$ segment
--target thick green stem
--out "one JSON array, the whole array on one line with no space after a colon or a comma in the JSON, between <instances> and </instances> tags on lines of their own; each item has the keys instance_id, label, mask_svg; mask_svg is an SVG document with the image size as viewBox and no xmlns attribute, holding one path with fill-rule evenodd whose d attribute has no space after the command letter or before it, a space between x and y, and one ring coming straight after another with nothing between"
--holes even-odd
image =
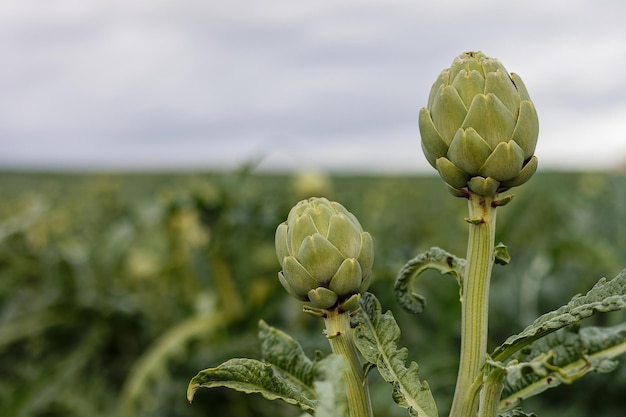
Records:
<instances>
[{"instance_id":1,"label":"thick green stem","mask_svg":"<svg viewBox=\"0 0 626 417\"><path fill-rule=\"evenodd\" d=\"M336 310L332 310L325 316L326 334L331 346L333 353L342 355L347 358L350 364L350 369L345 375L345 379L347 387L347 395L350 417L373 417L371 402L368 389L359 355L353 340L353 332L350 326L350 318L348 313Z\"/></svg>"},{"instance_id":2,"label":"thick green stem","mask_svg":"<svg viewBox=\"0 0 626 417\"><path fill-rule=\"evenodd\" d=\"M504 386L504 380L506 376L506 369L503 367L491 367L485 378L483 380L483 387L480 393L480 401L478 417L498 417L498 408L501 396Z\"/></svg>"},{"instance_id":3,"label":"thick green stem","mask_svg":"<svg viewBox=\"0 0 626 417\"><path fill-rule=\"evenodd\" d=\"M494 262L493 255L495 239L496 207L492 204L495 196L486 197L469 192L469 235L465 274L463 281L462 296L462 325L460 363L456 389L451 410L450 417L471 417L476 415L478 407L478 398L476 390L471 387L478 376L485 361L487 345L489 290L492 267Z\"/></svg>"}]
</instances>

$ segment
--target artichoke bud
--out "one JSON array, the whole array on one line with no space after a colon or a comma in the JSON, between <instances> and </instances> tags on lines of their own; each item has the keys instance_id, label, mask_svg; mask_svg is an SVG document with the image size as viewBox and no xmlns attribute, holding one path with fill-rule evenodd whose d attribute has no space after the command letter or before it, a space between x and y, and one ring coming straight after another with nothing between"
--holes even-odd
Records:
<instances>
[{"instance_id":1,"label":"artichoke bud","mask_svg":"<svg viewBox=\"0 0 626 417\"><path fill-rule=\"evenodd\" d=\"M456 190L466 190L483 195L492 195L527 182L537 169L537 159L534 155L539 129L537 113L524 84L518 74L509 74L498 60L487 57L482 52L466 52L455 59L450 68L443 70L431 88L427 106L419 111L419 124L422 148L427 159L449 186Z\"/></svg>"},{"instance_id":2,"label":"artichoke bud","mask_svg":"<svg viewBox=\"0 0 626 417\"><path fill-rule=\"evenodd\" d=\"M292 208L286 221L277 227L275 238L276 253L282 270L278 275L280 283L291 295L299 300L311 303L312 307L319 309L339 308L343 311L351 311L358 307L358 296L367 290L370 282L374 256L371 235L364 231L355 216L338 203L322 198L311 198L301 201Z\"/></svg>"}]
</instances>

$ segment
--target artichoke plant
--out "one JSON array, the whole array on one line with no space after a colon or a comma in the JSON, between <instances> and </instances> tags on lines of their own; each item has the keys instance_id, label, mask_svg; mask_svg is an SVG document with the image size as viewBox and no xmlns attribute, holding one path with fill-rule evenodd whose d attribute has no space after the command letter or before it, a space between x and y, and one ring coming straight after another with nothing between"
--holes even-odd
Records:
<instances>
[{"instance_id":1,"label":"artichoke plant","mask_svg":"<svg viewBox=\"0 0 626 417\"><path fill-rule=\"evenodd\" d=\"M529 180L537 169L537 159L534 154L538 136L538 117L527 90L519 76L508 72L498 60L487 57L482 52L465 52L455 59L450 68L443 70L432 87L426 108L421 109L419 115L419 126L422 139L422 148L429 163L435 168L450 187L458 192L467 189L481 195L491 195L522 184Z\"/></svg>"},{"instance_id":2,"label":"artichoke plant","mask_svg":"<svg viewBox=\"0 0 626 417\"><path fill-rule=\"evenodd\" d=\"M292 208L286 221L278 226L275 237L276 253L282 269L278 274L280 282L291 295L302 301L310 302L313 308L326 310L338 307L347 312L358 307L358 298L370 285L373 260L373 242L369 233L364 232L357 218L340 204L323 198L311 198L301 201Z\"/></svg>"}]
</instances>

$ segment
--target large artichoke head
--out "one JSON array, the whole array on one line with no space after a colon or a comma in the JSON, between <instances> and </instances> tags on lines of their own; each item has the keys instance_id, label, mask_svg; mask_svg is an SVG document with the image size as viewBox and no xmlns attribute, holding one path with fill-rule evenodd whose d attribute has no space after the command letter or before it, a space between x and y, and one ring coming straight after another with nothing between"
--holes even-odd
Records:
<instances>
[{"instance_id":1,"label":"large artichoke head","mask_svg":"<svg viewBox=\"0 0 626 417\"><path fill-rule=\"evenodd\" d=\"M498 60L487 57L482 52L466 52L457 57L450 68L443 70L432 87L426 108L421 109L419 115L419 126L422 139L422 148L428 161L439 173L449 186L456 190L467 189L481 195L492 195L527 182L537 169L537 159L534 154L538 136L538 117L527 90L519 76L508 72Z\"/></svg>"},{"instance_id":2,"label":"large artichoke head","mask_svg":"<svg viewBox=\"0 0 626 417\"><path fill-rule=\"evenodd\" d=\"M369 233L364 232L357 218L340 204L323 198L311 198L301 201L292 208L286 221L277 227L275 239L276 253L282 269L278 275L281 283L290 294L301 301L310 302L312 307L319 309L341 308L347 312L359 307L358 298L370 285L373 260L373 242Z\"/></svg>"}]
</instances>

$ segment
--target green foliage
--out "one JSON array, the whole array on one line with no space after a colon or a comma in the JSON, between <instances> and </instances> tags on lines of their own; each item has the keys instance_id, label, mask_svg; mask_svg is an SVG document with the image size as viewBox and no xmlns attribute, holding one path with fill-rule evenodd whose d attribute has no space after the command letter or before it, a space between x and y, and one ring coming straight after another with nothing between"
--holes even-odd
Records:
<instances>
[{"instance_id":1,"label":"green foliage","mask_svg":"<svg viewBox=\"0 0 626 417\"><path fill-rule=\"evenodd\" d=\"M418 366L416 362L411 362L408 369L405 364L408 356L407 348L398 348L397 344L400 337L400 330L391 312L382 313L381 305L374 295L370 293L364 293L361 303L362 308L357 314L357 326L355 332L355 339L357 347L367 362L375 366L384 380L392 384L393 388L392 398L400 406L408 409L411 416L422 417L434 417L438 416L436 405L429 387L425 381L421 382L418 376Z\"/></svg>"},{"instance_id":2,"label":"green foliage","mask_svg":"<svg viewBox=\"0 0 626 417\"><path fill-rule=\"evenodd\" d=\"M294 203L308 195L296 194L290 176L259 174L244 170L219 174L118 175L0 173L0 416L179 416L234 415L242 417L295 417L301 414L297 407L221 389L198 391L191 406L183 396L190 378L203 368L221 363L231 356L258 357L257 333L259 317L291 332L307 352L327 348L317 323L285 295L276 276L279 267L273 248L274 231ZM615 276L626 260L626 178L623 173L540 173L517 191L515 200L498 213L498 237L509 246L512 259L506 267L494 266L490 346L494 348L545 312L555 310L574 293L586 293L599 276ZM339 176L332 177L332 186L323 195L348 205L374 239L376 255L371 289L403 329L399 344L410 347L407 361L420 360L420 374L426 377L443 416L456 378L458 339L458 285L455 281L419 277L419 293L430 301L416 323L416 317L403 311L390 289L402 264L434 245L463 254L466 206L462 200L450 198L436 177ZM591 416L622 417L626 367L621 362L612 373L597 376L592 371L574 384L553 389L524 401L523 407L540 415ZM387 405L389 387L372 372L371 385L376 417L404 417L407 410ZM623 311L586 318L589 325L613 328L626 320Z\"/></svg>"},{"instance_id":3,"label":"green foliage","mask_svg":"<svg viewBox=\"0 0 626 417\"><path fill-rule=\"evenodd\" d=\"M577 295L567 304L554 311L544 314L518 335L511 336L505 343L496 349L492 357L503 362L510 361L506 368L506 381L500 408L506 410L516 406L522 401L564 383L569 384L590 372L605 373L613 371L618 365L615 358L626 352L626 323L607 328L595 327L579 328L576 323L595 314L621 310L626 308L626 270L622 270L614 279L607 282L603 277L585 296Z\"/></svg>"},{"instance_id":4,"label":"green foliage","mask_svg":"<svg viewBox=\"0 0 626 417\"><path fill-rule=\"evenodd\" d=\"M278 368L278 370L271 364L264 363L260 361L246 358L235 358L227 361L215 368L206 369L202 371L192 379L187 396L191 400L199 387L210 388L221 386L247 393L259 393L269 400L281 399L288 403L297 405L305 411L312 411L314 407L313 400L306 394L312 394L311 387L307 387L302 381L285 379L281 374L288 374L291 370Z\"/></svg>"},{"instance_id":5,"label":"green foliage","mask_svg":"<svg viewBox=\"0 0 626 417\"><path fill-rule=\"evenodd\" d=\"M333 354L314 362L307 357L299 343L285 333L268 325L262 320L259 325L259 337L264 361L245 358L237 358L228 360L217 367L200 371L190 382L187 393L187 397L191 403L198 388L225 387L246 393L257 393L269 400L281 399L287 403L296 405L304 411L316 417L331 417L347 415L346 387L341 375L349 366L346 360L343 356Z\"/></svg>"},{"instance_id":6,"label":"green foliage","mask_svg":"<svg viewBox=\"0 0 626 417\"><path fill-rule=\"evenodd\" d=\"M505 410L515 406L520 402L543 392L548 389L556 387L563 383L569 384L590 372L605 373L615 370L618 364L614 359L626 352L626 323L608 328L568 326L537 340L529 346L519 351L514 357L514 361L507 367L507 375L500 407Z\"/></svg>"},{"instance_id":7,"label":"green foliage","mask_svg":"<svg viewBox=\"0 0 626 417\"><path fill-rule=\"evenodd\" d=\"M439 248L434 247L412 259L401 269L395 282L394 291L398 302L408 311L414 313L421 313L426 305L426 298L413 291L413 283L421 273L428 269L432 269L437 271L444 275L450 275L458 281L460 288L465 264L465 260L456 257Z\"/></svg>"},{"instance_id":8,"label":"green foliage","mask_svg":"<svg viewBox=\"0 0 626 417\"><path fill-rule=\"evenodd\" d=\"M585 296L577 295L567 304L556 310L543 315L519 334L510 337L492 353L493 360L504 360L508 358L514 353L528 344L548 334L566 326L570 325L599 312L603 313L617 311L626 308L626 269L613 279L607 282L603 277Z\"/></svg>"},{"instance_id":9,"label":"green foliage","mask_svg":"<svg viewBox=\"0 0 626 417\"><path fill-rule=\"evenodd\" d=\"M0 414L15 416L130 416L168 414L203 415L180 399L189 379L205 362L227 354L219 346L228 340L231 351L249 355L253 349L246 340L246 328L254 327L241 319L243 302L236 299L245 298L249 311L266 308L269 317L280 305L264 306L275 285L274 264L260 254L266 246L271 252L272 244L259 243L258 230L274 229L277 219L271 211L263 214L264 202L251 195L243 173L221 176L24 175L8 174L0 176L4 199L0 203L0 389ZM257 276L253 293L241 296L240 286L251 276ZM248 266L236 261L245 252L259 258ZM200 346L216 346L207 354L196 355ZM237 331L232 339L223 332L226 325ZM245 239L253 246L237 246L234 240ZM222 297L235 293L226 304ZM230 186L234 176L239 187Z\"/></svg>"},{"instance_id":10,"label":"green foliage","mask_svg":"<svg viewBox=\"0 0 626 417\"><path fill-rule=\"evenodd\" d=\"M185 344L203 334L212 333L224 326L227 322L225 315L212 311L207 313L194 316L173 327L157 339L150 347L134 364L126 379L121 393L119 411L120 417L132 417L140 405L134 403L139 400L143 391L151 382L155 375L167 373L166 365L168 360L174 357L180 350L184 351Z\"/></svg>"},{"instance_id":11,"label":"green foliage","mask_svg":"<svg viewBox=\"0 0 626 417\"><path fill-rule=\"evenodd\" d=\"M313 362L306 356L298 343L292 338L286 334L270 327L261 320L260 324L259 338L261 342L261 350L266 362L245 358L231 359L215 368L207 369L199 372L190 382L187 395L188 399L192 400L197 389L201 387L208 388L223 386L247 393L259 393L269 400L281 399L285 402L299 406L303 411L312 412L315 407L316 396L313 384L315 371Z\"/></svg>"}]
</instances>

